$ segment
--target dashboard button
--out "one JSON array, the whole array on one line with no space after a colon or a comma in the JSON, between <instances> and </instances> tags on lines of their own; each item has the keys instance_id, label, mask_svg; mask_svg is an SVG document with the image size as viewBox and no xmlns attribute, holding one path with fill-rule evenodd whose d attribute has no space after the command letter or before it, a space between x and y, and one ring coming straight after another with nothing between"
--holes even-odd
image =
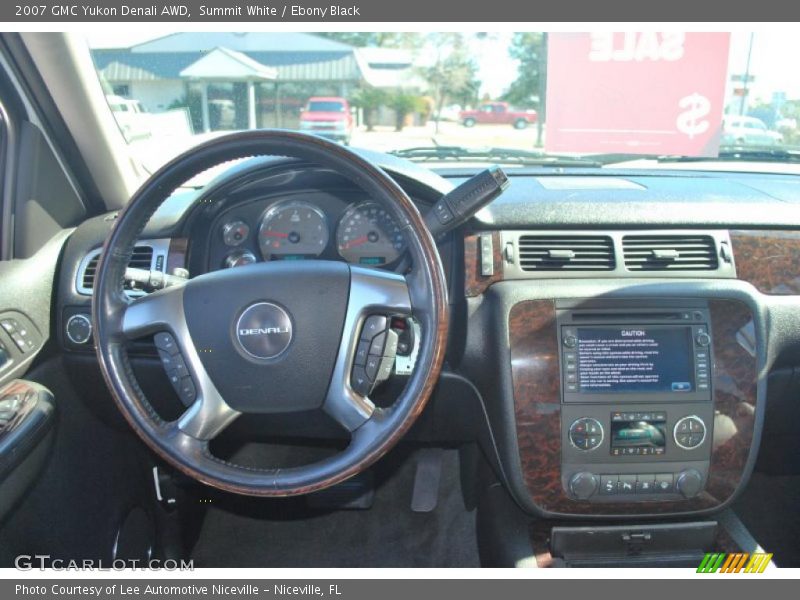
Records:
<instances>
[{"instance_id":1,"label":"dashboard button","mask_svg":"<svg viewBox=\"0 0 800 600\"><path fill-rule=\"evenodd\" d=\"M655 489L656 493L673 493L673 474L656 474L655 479Z\"/></svg>"},{"instance_id":2,"label":"dashboard button","mask_svg":"<svg viewBox=\"0 0 800 600\"><path fill-rule=\"evenodd\" d=\"M600 495L614 495L617 493L618 477L617 475L602 475L601 478L600 489L599 491Z\"/></svg>"},{"instance_id":3,"label":"dashboard button","mask_svg":"<svg viewBox=\"0 0 800 600\"><path fill-rule=\"evenodd\" d=\"M566 335L563 339L563 345L568 348L576 348L578 341L575 335Z\"/></svg>"},{"instance_id":4,"label":"dashboard button","mask_svg":"<svg viewBox=\"0 0 800 600\"><path fill-rule=\"evenodd\" d=\"M706 347L710 345L711 339L708 334L704 332L697 333L695 340L697 345L702 347Z\"/></svg>"},{"instance_id":5,"label":"dashboard button","mask_svg":"<svg viewBox=\"0 0 800 600\"><path fill-rule=\"evenodd\" d=\"M655 480L655 475L653 474L646 475L637 475L636 478L636 490L635 490L637 494L648 494L654 492Z\"/></svg>"},{"instance_id":6,"label":"dashboard button","mask_svg":"<svg viewBox=\"0 0 800 600\"><path fill-rule=\"evenodd\" d=\"M597 490L598 484L598 480L597 476L589 472L583 472L573 475L569 484L570 491L576 498L584 500L592 496Z\"/></svg>"},{"instance_id":7,"label":"dashboard button","mask_svg":"<svg viewBox=\"0 0 800 600\"><path fill-rule=\"evenodd\" d=\"M681 418L675 425L673 434L675 442L679 447L685 450L691 450L696 448L704 442L706 435L706 425L698 416L692 415Z\"/></svg>"},{"instance_id":8,"label":"dashboard button","mask_svg":"<svg viewBox=\"0 0 800 600\"><path fill-rule=\"evenodd\" d=\"M631 494L635 493L637 479L637 475L619 475L618 484L618 494Z\"/></svg>"}]
</instances>

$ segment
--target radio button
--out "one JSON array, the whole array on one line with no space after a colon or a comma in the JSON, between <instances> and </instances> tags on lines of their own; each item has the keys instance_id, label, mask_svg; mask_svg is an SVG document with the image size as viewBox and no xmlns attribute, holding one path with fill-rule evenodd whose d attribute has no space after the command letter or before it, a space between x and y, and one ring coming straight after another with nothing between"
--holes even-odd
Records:
<instances>
[{"instance_id":1,"label":"radio button","mask_svg":"<svg viewBox=\"0 0 800 600\"><path fill-rule=\"evenodd\" d=\"M576 336L568 334L569 335L565 335L562 341L564 346L568 348L576 348L578 341Z\"/></svg>"},{"instance_id":2,"label":"radio button","mask_svg":"<svg viewBox=\"0 0 800 600\"><path fill-rule=\"evenodd\" d=\"M618 475L602 475L601 480L599 494L602 495L614 495L617 493L618 479Z\"/></svg>"},{"instance_id":3,"label":"radio button","mask_svg":"<svg viewBox=\"0 0 800 600\"><path fill-rule=\"evenodd\" d=\"M696 337L695 341L698 346L705 347L709 346L711 342L711 338L707 333L703 332L699 332Z\"/></svg>"},{"instance_id":4,"label":"radio button","mask_svg":"<svg viewBox=\"0 0 800 600\"><path fill-rule=\"evenodd\" d=\"M618 484L618 494L631 494L635 493L635 491L637 480L637 475L619 475Z\"/></svg>"},{"instance_id":5,"label":"radio button","mask_svg":"<svg viewBox=\"0 0 800 600\"><path fill-rule=\"evenodd\" d=\"M673 493L673 474L656 474L655 479L655 489L656 493Z\"/></svg>"},{"instance_id":6,"label":"radio button","mask_svg":"<svg viewBox=\"0 0 800 600\"><path fill-rule=\"evenodd\" d=\"M569 486L572 495L579 499L585 500L592 496L597 491L598 485L598 480L597 476L589 472L581 472L576 474L571 478Z\"/></svg>"},{"instance_id":7,"label":"radio button","mask_svg":"<svg viewBox=\"0 0 800 600\"><path fill-rule=\"evenodd\" d=\"M655 484L655 475L652 474L648 475L636 475L636 494L646 494L653 493Z\"/></svg>"}]
</instances>

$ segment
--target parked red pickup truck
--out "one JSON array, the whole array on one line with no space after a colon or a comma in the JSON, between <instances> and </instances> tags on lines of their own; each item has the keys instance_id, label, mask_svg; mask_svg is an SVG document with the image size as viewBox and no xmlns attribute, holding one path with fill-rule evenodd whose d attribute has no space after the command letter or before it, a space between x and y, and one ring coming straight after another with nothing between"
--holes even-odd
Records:
<instances>
[{"instance_id":1,"label":"parked red pickup truck","mask_svg":"<svg viewBox=\"0 0 800 600\"><path fill-rule=\"evenodd\" d=\"M463 111L459 114L459 118L462 124L466 127L472 127L477 124L509 124L518 129L523 129L537 121L537 113L533 110L526 110L522 111L511 108L509 104L505 102L489 102L481 105L478 109Z\"/></svg>"},{"instance_id":2,"label":"parked red pickup truck","mask_svg":"<svg viewBox=\"0 0 800 600\"><path fill-rule=\"evenodd\" d=\"M310 97L300 117L300 130L340 142L346 145L350 143L354 126L354 120L347 100L340 97Z\"/></svg>"}]
</instances>

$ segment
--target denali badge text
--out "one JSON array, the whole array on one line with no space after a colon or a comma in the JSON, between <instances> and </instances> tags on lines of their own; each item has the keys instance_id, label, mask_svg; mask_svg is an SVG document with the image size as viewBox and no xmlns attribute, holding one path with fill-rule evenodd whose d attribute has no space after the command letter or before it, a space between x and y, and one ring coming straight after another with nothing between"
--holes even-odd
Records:
<instances>
[{"instance_id":1,"label":"denali badge text","mask_svg":"<svg viewBox=\"0 0 800 600\"><path fill-rule=\"evenodd\" d=\"M276 304L269 302L258 302L247 307L238 319L233 330L235 340L240 350L250 357L263 360L275 358L284 352L290 345L293 335L291 318L286 310Z\"/></svg>"},{"instance_id":2,"label":"denali badge text","mask_svg":"<svg viewBox=\"0 0 800 600\"><path fill-rule=\"evenodd\" d=\"M266 328L240 329L238 335L243 336L269 334L290 333L290 328L286 327L282 328L278 327L270 327Z\"/></svg>"}]
</instances>

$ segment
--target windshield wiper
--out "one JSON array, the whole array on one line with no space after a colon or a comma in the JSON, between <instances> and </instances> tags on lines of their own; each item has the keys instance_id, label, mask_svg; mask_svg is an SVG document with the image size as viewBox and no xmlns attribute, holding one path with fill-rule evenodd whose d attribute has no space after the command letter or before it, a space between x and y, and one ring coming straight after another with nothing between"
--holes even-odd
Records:
<instances>
[{"instance_id":1,"label":"windshield wiper","mask_svg":"<svg viewBox=\"0 0 800 600\"><path fill-rule=\"evenodd\" d=\"M480 148L476 149L457 146L434 145L409 148L392 151L389 154L415 161L437 161L470 162L477 161L530 166L577 167L602 167L602 163L593 159L574 156L551 154L541 152L510 148Z\"/></svg>"}]
</instances>

